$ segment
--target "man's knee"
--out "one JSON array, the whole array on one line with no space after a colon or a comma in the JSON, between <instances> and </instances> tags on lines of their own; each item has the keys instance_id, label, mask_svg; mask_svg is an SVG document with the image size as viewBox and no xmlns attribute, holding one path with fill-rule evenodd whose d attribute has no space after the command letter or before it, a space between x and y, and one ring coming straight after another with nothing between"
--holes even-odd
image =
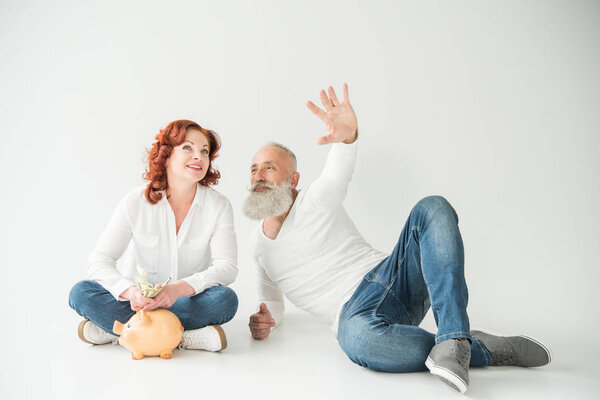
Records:
<instances>
[{"instance_id":1,"label":"man's knee","mask_svg":"<svg viewBox=\"0 0 600 400\"><path fill-rule=\"evenodd\" d=\"M433 218L446 217L451 219L458 220L457 214L451 204L443 196L435 195L428 196L420 200L413 209L413 213L419 213L428 218Z\"/></svg>"}]
</instances>

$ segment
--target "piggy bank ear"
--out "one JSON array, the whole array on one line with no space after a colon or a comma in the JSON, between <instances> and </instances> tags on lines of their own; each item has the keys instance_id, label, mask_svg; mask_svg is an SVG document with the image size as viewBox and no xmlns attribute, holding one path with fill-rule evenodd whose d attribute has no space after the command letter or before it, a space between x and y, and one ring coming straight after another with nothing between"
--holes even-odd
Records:
<instances>
[{"instance_id":1,"label":"piggy bank ear","mask_svg":"<svg viewBox=\"0 0 600 400\"><path fill-rule=\"evenodd\" d=\"M113 332L119 335L120 335L123 329L123 324L118 321L115 321L113 327Z\"/></svg>"},{"instance_id":2,"label":"piggy bank ear","mask_svg":"<svg viewBox=\"0 0 600 400\"><path fill-rule=\"evenodd\" d=\"M139 324L141 326L148 325L151 323L151 319L147 312L141 311L138 312Z\"/></svg>"}]
</instances>

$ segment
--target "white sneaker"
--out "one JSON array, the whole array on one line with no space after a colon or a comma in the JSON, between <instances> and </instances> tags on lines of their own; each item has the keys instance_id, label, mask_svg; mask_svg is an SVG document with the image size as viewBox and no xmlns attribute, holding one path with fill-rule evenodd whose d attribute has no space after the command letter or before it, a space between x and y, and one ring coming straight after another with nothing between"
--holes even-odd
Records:
<instances>
[{"instance_id":1,"label":"white sneaker","mask_svg":"<svg viewBox=\"0 0 600 400\"><path fill-rule=\"evenodd\" d=\"M78 337L84 342L90 344L108 344L106 343L118 344L119 337L109 333L100 328L88 319L84 319L78 326Z\"/></svg>"},{"instance_id":2,"label":"white sneaker","mask_svg":"<svg viewBox=\"0 0 600 400\"><path fill-rule=\"evenodd\" d=\"M218 325L210 325L202 328L183 331L182 340L179 346L180 349L203 350L215 352L221 351L227 347L227 339L224 330Z\"/></svg>"}]
</instances>

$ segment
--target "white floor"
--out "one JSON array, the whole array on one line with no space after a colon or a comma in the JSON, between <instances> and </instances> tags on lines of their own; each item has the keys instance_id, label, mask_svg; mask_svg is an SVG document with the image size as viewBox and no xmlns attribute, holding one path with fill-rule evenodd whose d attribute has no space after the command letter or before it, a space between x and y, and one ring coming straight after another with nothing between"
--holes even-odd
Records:
<instances>
[{"instance_id":1,"label":"white floor","mask_svg":"<svg viewBox=\"0 0 600 400\"><path fill-rule=\"evenodd\" d=\"M356 365L348 360L327 328L308 314L295 310L288 313L285 322L266 341L253 341L248 333L246 309L225 326L230 346L221 353L176 350L172 359L147 358L139 361L132 360L127 350L120 346L91 346L78 341L75 330L80 317L66 308L63 317L48 323L49 329L45 333L28 323L3 326L4 359L1 364L0 399L158 399L167 398L270 399L369 399L383 398L424 399L457 398L461 397L428 373L392 374L372 372ZM599 355L590 337L589 343L579 340L569 342L563 338L546 335L543 340L552 346L554 359L550 366L530 369L508 367L472 369L470 373L471 384L465 397L480 399L597 399L600 395L600 369L596 361ZM430 329L432 322L429 318L424 322ZM29 321L35 319L35 311L31 312Z\"/></svg>"}]
</instances>

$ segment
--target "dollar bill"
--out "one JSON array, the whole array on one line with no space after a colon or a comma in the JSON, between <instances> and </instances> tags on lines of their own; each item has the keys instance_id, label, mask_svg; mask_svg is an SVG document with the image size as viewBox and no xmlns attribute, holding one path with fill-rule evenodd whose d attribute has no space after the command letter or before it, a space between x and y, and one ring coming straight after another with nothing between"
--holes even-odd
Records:
<instances>
[{"instance_id":1,"label":"dollar bill","mask_svg":"<svg viewBox=\"0 0 600 400\"><path fill-rule=\"evenodd\" d=\"M170 281L171 277L168 278L167 281L161 284L154 286L147 281L147 271L136 264L138 274L135 277L135 281L137 285L141 292L145 297L152 298L156 297L162 290Z\"/></svg>"}]
</instances>

